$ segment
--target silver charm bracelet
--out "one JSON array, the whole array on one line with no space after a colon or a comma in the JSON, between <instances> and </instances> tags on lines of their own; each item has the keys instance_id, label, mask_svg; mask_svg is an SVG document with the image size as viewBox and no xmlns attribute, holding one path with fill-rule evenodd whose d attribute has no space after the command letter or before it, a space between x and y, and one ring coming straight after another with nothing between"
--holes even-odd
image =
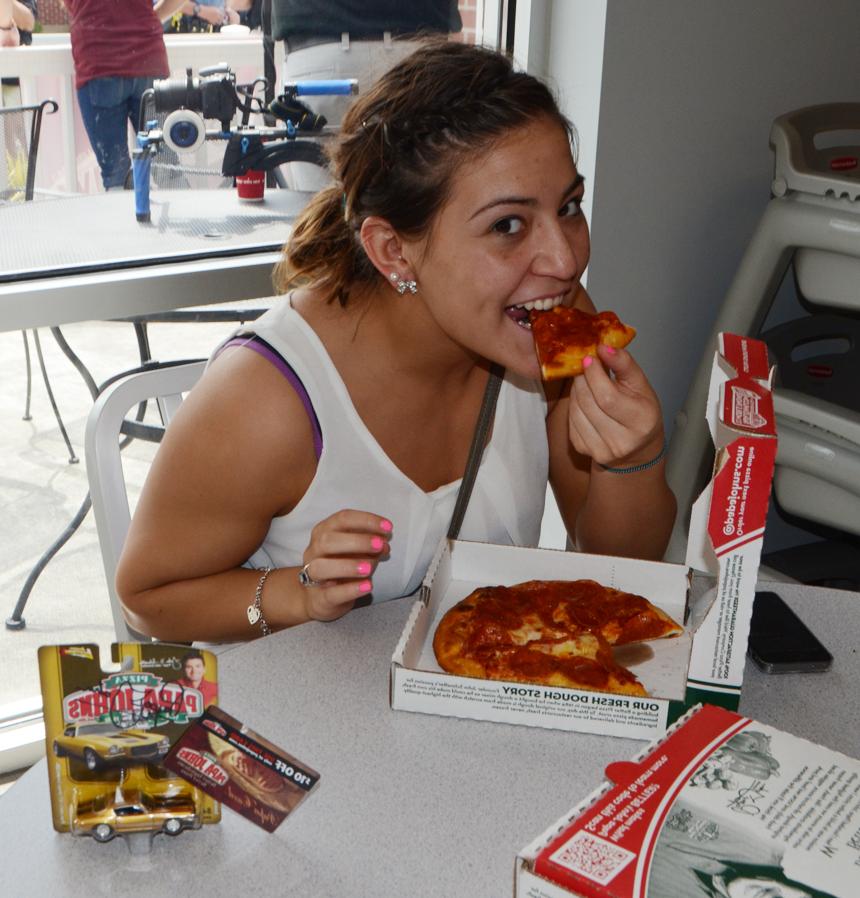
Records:
<instances>
[{"instance_id":1,"label":"silver charm bracelet","mask_svg":"<svg viewBox=\"0 0 860 898\"><path fill-rule=\"evenodd\" d=\"M263 637L271 634L272 630L262 614L262 596L264 584L272 570L271 566L262 569L262 573L258 582L255 593L254 602L247 607L247 616L249 623L252 627L259 623Z\"/></svg>"}]
</instances>

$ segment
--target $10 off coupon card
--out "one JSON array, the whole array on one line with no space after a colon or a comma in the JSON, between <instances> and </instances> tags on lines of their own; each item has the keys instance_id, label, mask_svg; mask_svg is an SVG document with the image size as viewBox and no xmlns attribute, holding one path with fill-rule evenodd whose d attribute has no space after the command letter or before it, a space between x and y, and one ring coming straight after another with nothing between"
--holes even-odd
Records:
<instances>
[{"instance_id":1,"label":"$10 off coupon card","mask_svg":"<svg viewBox=\"0 0 860 898\"><path fill-rule=\"evenodd\" d=\"M273 832L316 786L319 780L319 774L259 735L217 707L212 706L181 735L164 761L164 766L224 804L269 832Z\"/></svg>"}]
</instances>

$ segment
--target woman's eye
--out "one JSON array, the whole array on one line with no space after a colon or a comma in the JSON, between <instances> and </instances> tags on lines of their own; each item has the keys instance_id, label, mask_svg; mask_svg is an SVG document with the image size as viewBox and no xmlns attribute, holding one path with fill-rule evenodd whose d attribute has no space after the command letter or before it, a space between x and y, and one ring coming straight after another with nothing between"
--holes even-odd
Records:
<instances>
[{"instance_id":1,"label":"woman's eye","mask_svg":"<svg viewBox=\"0 0 860 898\"><path fill-rule=\"evenodd\" d=\"M582 197L576 197L568 200L559 210L559 217L573 217L581 213Z\"/></svg>"},{"instance_id":2,"label":"woman's eye","mask_svg":"<svg viewBox=\"0 0 860 898\"><path fill-rule=\"evenodd\" d=\"M496 233L507 235L512 235L520 232L523 226L521 219L513 217L509 217L500 220L495 223L492 228Z\"/></svg>"}]
</instances>

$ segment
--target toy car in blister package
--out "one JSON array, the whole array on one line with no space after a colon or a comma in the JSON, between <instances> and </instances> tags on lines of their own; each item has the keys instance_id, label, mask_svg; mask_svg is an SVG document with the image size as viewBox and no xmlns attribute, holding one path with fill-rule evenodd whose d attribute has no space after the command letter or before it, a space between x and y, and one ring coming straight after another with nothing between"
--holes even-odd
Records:
<instances>
[{"instance_id":1,"label":"toy car in blister package","mask_svg":"<svg viewBox=\"0 0 860 898\"><path fill-rule=\"evenodd\" d=\"M220 820L220 803L162 766L164 757L189 724L200 717L207 706L217 702L217 660L212 653L164 643L114 643L111 656L118 670L102 671L97 644L43 646L38 651L53 821L56 831L91 836L102 843L119 836L129 837L129 845L149 844L154 833L173 835Z\"/></svg>"}]
</instances>

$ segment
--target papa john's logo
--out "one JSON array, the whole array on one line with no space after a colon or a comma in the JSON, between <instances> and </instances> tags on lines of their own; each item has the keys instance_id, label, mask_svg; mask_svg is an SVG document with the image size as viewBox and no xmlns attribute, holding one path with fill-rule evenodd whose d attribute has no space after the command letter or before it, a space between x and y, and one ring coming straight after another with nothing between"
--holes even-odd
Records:
<instances>
[{"instance_id":1,"label":"papa john's logo","mask_svg":"<svg viewBox=\"0 0 860 898\"><path fill-rule=\"evenodd\" d=\"M187 747L181 747L177 753L177 759L184 764L195 770L206 779L216 785L222 786L226 784L229 779L228 773L214 760L204 753Z\"/></svg>"},{"instance_id":2,"label":"papa john's logo","mask_svg":"<svg viewBox=\"0 0 860 898\"><path fill-rule=\"evenodd\" d=\"M760 429L768 423L767 419L759 412L759 404L762 398L755 392L747 388L736 386L731 386L731 406L732 424L750 429Z\"/></svg>"},{"instance_id":3,"label":"papa john's logo","mask_svg":"<svg viewBox=\"0 0 860 898\"><path fill-rule=\"evenodd\" d=\"M219 723L209 718L206 718L201 721L202 725L213 731L218 735L226 739L228 734L226 728Z\"/></svg>"}]
</instances>

